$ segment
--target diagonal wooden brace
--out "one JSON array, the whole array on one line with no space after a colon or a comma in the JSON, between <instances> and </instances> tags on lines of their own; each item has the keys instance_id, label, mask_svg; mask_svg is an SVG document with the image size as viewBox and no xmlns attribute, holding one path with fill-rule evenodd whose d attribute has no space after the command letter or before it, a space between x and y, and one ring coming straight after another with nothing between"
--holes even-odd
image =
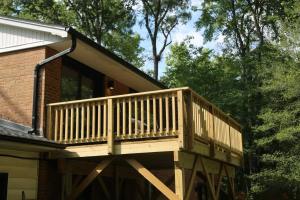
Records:
<instances>
[{"instance_id":1,"label":"diagonal wooden brace","mask_svg":"<svg viewBox=\"0 0 300 200\"><path fill-rule=\"evenodd\" d=\"M112 162L113 158L109 159L104 160L97 165L87 177L83 179L81 183L75 188L72 191L70 195L67 199L68 200L75 200L94 179Z\"/></svg>"},{"instance_id":2,"label":"diagonal wooden brace","mask_svg":"<svg viewBox=\"0 0 300 200\"><path fill-rule=\"evenodd\" d=\"M169 199L172 200L179 200L179 197L170 189L161 181L147 169L144 166L134 159L127 159L126 161L140 174L146 179L153 185L163 194Z\"/></svg>"}]
</instances>

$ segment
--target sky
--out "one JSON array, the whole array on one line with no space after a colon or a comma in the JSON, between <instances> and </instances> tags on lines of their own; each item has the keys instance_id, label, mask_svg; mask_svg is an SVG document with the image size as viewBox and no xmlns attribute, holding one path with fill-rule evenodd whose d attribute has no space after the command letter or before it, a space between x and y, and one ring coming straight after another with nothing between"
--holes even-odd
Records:
<instances>
[{"instance_id":1,"label":"sky","mask_svg":"<svg viewBox=\"0 0 300 200\"><path fill-rule=\"evenodd\" d=\"M187 24L181 24L177 25L171 34L172 42L173 43L168 46L163 54L163 57L159 65L159 76L162 76L165 71L166 67L166 58L170 52L170 48L172 44L178 43L182 42L186 37L192 36L193 38L191 41L195 46L208 48L218 52L221 48L221 45L223 41L223 37L221 36L212 42L204 43L203 30L197 31L196 32L195 23L201 15L200 11L195 12L191 12L193 17L189 20ZM152 48L150 40L147 35L148 35L146 28L142 25L136 24L133 30L141 35L143 39L141 45L145 50L144 52L146 60L145 65L142 69L147 71L153 68L152 60L146 58L151 57L152 53ZM191 0L191 6L201 7L203 0ZM137 21L141 21L139 20L143 19L138 17Z\"/></svg>"}]
</instances>

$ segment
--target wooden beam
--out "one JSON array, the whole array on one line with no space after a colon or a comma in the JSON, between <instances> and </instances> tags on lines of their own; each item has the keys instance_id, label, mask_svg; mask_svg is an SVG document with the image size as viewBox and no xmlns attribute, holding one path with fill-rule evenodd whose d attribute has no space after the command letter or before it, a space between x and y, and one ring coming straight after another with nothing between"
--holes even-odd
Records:
<instances>
[{"instance_id":1,"label":"wooden beam","mask_svg":"<svg viewBox=\"0 0 300 200\"><path fill-rule=\"evenodd\" d=\"M97 176L97 180L101 187L103 191L106 198L106 199L111 200L110 192L109 191L107 187L106 186L106 185L101 177L102 176Z\"/></svg>"},{"instance_id":2,"label":"wooden beam","mask_svg":"<svg viewBox=\"0 0 300 200\"><path fill-rule=\"evenodd\" d=\"M172 183L173 184L175 179L173 178L175 178L174 174L168 178L165 182L165 185L169 187ZM153 199L160 200L161 198L161 193L157 193L159 194L153 194Z\"/></svg>"},{"instance_id":3,"label":"wooden beam","mask_svg":"<svg viewBox=\"0 0 300 200\"><path fill-rule=\"evenodd\" d=\"M112 99L108 99L108 108L107 106L108 112L108 131L107 140L108 150L108 154L114 154L114 123L114 108L113 104Z\"/></svg>"},{"instance_id":4,"label":"wooden beam","mask_svg":"<svg viewBox=\"0 0 300 200\"><path fill-rule=\"evenodd\" d=\"M147 169L137 161L133 159L127 159L126 161L139 173L153 185L160 191L168 198L172 200L179 200L178 196L162 182Z\"/></svg>"},{"instance_id":5,"label":"wooden beam","mask_svg":"<svg viewBox=\"0 0 300 200\"><path fill-rule=\"evenodd\" d=\"M228 170L226 165L224 165L224 169L227 177L228 177L228 182L230 187L229 187L233 200L235 198L235 194L234 183L233 178L230 177L229 174Z\"/></svg>"},{"instance_id":6,"label":"wooden beam","mask_svg":"<svg viewBox=\"0 0 300 200\"><path fill-rule=\"evenodd\" d=\"M179 196L179 199L182 200L184 199L185 189L185 171L184 171L185 169L179 166L177 161L176 163L175 161L174 166L175 182L175 187L176 195Z\"/></svg>"},{"instance_id":7,"label":"wooden beam","mask_svg":"<svg viewBox=\"0 0 300 200\"><path fill-rule=\"evenodd\" d=\"M185 117L184 101L183 92L182 90L178 91L177 90L177 95L178 113L178 136L179 148L183 149L184 147L185 149L185 136L184 138L185 130L185 125L184 121Z\"/></svg>"},{"instance_id":8,"label":"wooden beam","mask_svg":"<svg viewBox=\"0 0 300 200\"><path fill-rule=\"evenodd\" d=\"M222 172L224 167L222 162L220 165L220 169L218 175L217 185L216 190L216 199L219 199L220 188L222 180Z\"/></svg>"},{"instance_id":9,"label":"wooden beam","mask_svg":"<svg viewBox=\"0 0 300 200\"><path fill-rule=\"evenodd\" d=\"M195 134L193 119L193 97L191 91L185 91L184 96L184 106L185 118L184 120L185 130L186 139L187 147L190 151L191 150L193 149L194 139L194 132Z\"/></svg>"},{"instance_id":10,"label":"wooden beam","mask_svg":"<svg viewBox=\"0 0 300 200\"><path fill-rule=\"evenodd\" d=\"M95 167L89 175L85 178L84 179L74 190L73 189L70 195L67 199L70 200L75 200L80 194L102 171L111 163L113 159L107 159L105 160L104 160Z\"/></svg>"},{"instance_id":11,"label":"wooden beam","mask_svg":"<svg viewBox=\"0 0 300 200\"><path fill-rule=\"evenodd\" d=\"M200 158L199 156L195 156L195 158L194 162L191 176L189 182L188 186L185 196L185 198L183 199L188 200L190 199L191 192L194 185L194 183L197 171L199 170L199 166Z\"/></svg>"},{"instance_id":12,"label":"wooden beam","mask_svg":"<svg viewBox=\"0 0 300 200\"><path fill-rule=\"evenodd\" d=\"M202 166L205 177L206 177L210 192L213 199L213 200L217 200L216 197L215 193L214 184L213 186L210 178L210 177L208 173L205 165L203 161L202 157L200 157L200 162Z\"/></svg>"}]
</instances>

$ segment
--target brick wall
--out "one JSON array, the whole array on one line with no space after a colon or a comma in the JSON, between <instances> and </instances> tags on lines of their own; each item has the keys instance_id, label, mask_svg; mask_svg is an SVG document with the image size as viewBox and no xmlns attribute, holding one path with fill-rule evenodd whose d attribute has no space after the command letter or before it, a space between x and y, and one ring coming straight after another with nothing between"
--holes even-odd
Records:
<instances>
[{"instance_id":1,"label":"brick wall","mask_svg":"<svg viewBox=\"0 0 300 200\"><path fill-rule=\"evenodd\" d=\"M57 52L47 47L40 47L0 54L0 118L5 119L31 127L32 107L33 84L34 80L33 74L36 64L47 57L54 55ZM40 73L39 110L39 114L38 127L44 127L45 121L45 106L47 103L58 102L60 98L61 61L61 59L57 59L43 67Z\"/></svg>"},{"instance_id":2,"label":"brick wall","mask_svg":"<svg viewBox=\"0 0 300 200\"><path fill-rule=\"evenodd\" d=\"M6 53L0 54L0 118L10 120L22 124L29 126L31 125L32 105L33 81L33 74L35 66L37 63L45 58L45 48L41 47L38 48L30 49Z\"/></svg>"},{"instance_id":3,"label":"brick wall","mask_svg":"<svg viewBox=\"0 0 300 200\"><path fill-rule=\"evenodd\" d=\"M38 187L38 189L37 200L59 200L61 196L61 187L62 189L61 180L61 174L59 174L57 168L57 164L55 160L52 161L48 160L40 160L39 163Z\"/></svg>"}]
</instances>

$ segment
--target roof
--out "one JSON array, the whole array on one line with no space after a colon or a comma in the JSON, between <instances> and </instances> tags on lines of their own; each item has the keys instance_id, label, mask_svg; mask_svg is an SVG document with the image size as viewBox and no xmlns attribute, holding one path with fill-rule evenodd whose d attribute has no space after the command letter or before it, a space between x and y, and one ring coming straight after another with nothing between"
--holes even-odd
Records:
<instances>
[{"instance_id":1,"label":"roof","mask_svg":"<svg viewBox=\"0 0 300 200\"><path fill-rule=\"evenodd\" d=\"M23 28L27 30L33 30L42 32L46 32L51 34L48 39L49 42L45 43L41 43L41 45L48 45L52 48L54 48L58 51L64 48L69 47L67 43L64 43L60 40L53 38L58 36L66 40L71 38L68 36L74 36L89 46L108 57L126 70L142 78L154 86L147 85L147 88L151 90L158 89L163 89L167 88L167 87L130 63L126 61L119 56L102 46L87 37L73 28L71 27L59 25L51 24L47 24L36 21L28 20L12 17L0 16L0 24L18 27ZM121 71L116 74L122 74L122 69ZM128 80L124 80L125 83L128 83ZM83 52L87 50L83 48ZM80 45L77 45L78 49ZM56 43L53 41L56 40ZM96 53L94 56L96 57ZM88 53L92 54L91 52Z\"/></svg>"},{"instance_id":2,"label":"roof","mask_svg":"<svg viewBox=\"0 0 300 200\"><path fill-rule=\"evenodd\" d=\"M17 142L29 144L34 144L58 148L64 148L64 145L56 143L56 142L46 139L45 137L28 134L28 132L30 129L30 127L24 126L7 120L1 119L0 120L0 140L4 140Z\"/></svg>"}]
</instances>

